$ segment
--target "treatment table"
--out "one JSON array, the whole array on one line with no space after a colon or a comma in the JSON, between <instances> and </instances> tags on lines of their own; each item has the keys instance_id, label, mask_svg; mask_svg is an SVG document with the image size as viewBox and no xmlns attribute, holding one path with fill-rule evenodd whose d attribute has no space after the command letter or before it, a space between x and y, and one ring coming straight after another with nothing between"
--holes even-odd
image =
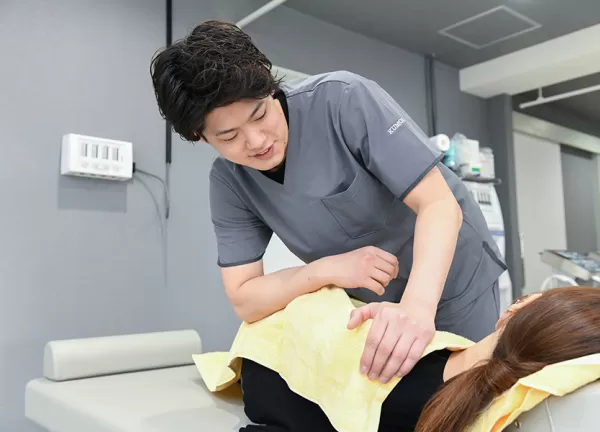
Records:
<instances>
[{"instance_id":1,"label":"treatment table","mask_svg":"<svg viewBox=\"0 0 600 432\"><path fill-rule=\"evenodd\" d=\"M26 417L51 432L236 432L249 422L244 413L239 385L214 394L207 390L193 362L192 355L201 353L201 339L194 330L177 331L48 342L44 350L43 377L29 382L26 387L25 404ZM600 415L600 382L596 382L561 398L551 397L531 411L522 415L508 430L512 432L563 432L596 430Z\"/></svg>"},{"instance_id":2,"label":"treatment table","mask_svg":"<svg viewBox=\"0 0 600 432\"><path fill-rule=\"evenodd\" d=\"M51 432L237 432L240 427L249 423L244 413L239 385L213 395L207 390L191 357L201 353L201 339L194 330L179 331L48 342L44 350L43 378L30 381L26 386L25 407L26 417Z\"/></svg>"}]
</instances>

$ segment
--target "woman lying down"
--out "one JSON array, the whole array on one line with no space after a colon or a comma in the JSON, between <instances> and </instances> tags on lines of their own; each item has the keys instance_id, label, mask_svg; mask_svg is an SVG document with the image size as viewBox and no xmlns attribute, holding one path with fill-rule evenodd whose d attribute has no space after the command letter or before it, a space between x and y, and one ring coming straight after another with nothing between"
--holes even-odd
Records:
<instances>
[{"instance_id":1,"label":"woman lying down","mask_svg":"<svg viewBox=\"0 0 600 432\"><path fill-rule=\"evenodd\" d=\"M483 340L460 351L436 350L423 357L408 375L402 378L391 390L382 404L378 431L415 431L419 432L462 431L498 396L513 386L519 379L534 373L548 365L593 354L600 353L600 289L585 287L568 287L538 293L519 299L503 314L497 324L495 332ZM335 432L334 428L320 406L292 391L285 380L276 372L244 357L241 375L243 398L247 415L254 424L240 430L246 432L258 431L287 432ZM313 322L310 326L320 326Z\"/></svg>"}]
</instances>

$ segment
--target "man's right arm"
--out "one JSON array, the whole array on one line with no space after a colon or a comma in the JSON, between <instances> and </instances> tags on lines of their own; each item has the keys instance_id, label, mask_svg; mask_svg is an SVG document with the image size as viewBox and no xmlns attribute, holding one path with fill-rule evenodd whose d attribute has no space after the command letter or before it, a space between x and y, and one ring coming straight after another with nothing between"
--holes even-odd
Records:
<instances>
[{"instance_id":1,"label":"man's right arm","mask_svg":"<svg viewBox=\"0 0 600 432\"><path fill-rule=\"evenodd\" d=\"M253 263L232 267L221 268L221 272L227 296L239 318L250 323L260 320L284 308L293 300L301 295L316 291L331 283L326 275L325 267L327 258L305 265L284 269L264 276L263 264L262 260Z\"/></svg>"},{"instance_id":2,"label":"man's right arm","mask_svg":"<svg viewBox=\"0 0 600 432\"><path fill-rule=\"evenodd\" d=\"M351 288L365 287L380 295L384 293L385 287L398 275L398 262L395 256L376 247L366 247L346 253L322 258L305 265L285 269L264 276L263 261L221 269L227 295L237 314L243 320L250 323L264 318L284 308L297 297L313 292L330 285Z\"/></svg>"}]
</instances>

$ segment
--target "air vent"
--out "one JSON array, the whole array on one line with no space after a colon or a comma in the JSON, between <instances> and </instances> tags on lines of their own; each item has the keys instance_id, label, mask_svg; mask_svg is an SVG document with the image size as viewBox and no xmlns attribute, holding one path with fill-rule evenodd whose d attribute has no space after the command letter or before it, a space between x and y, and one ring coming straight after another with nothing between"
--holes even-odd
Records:
<instances>
[{"instance_id":1,"label":"air vent","mask_svg":"<svg viewBox=\"0 0 600 432\"><path fill-rule=\"evenodd\" d=\"M542 25L506 6L499 6L454 24L439 31L440 34L475 49L481 49L524 34L537 29Z\"/></svg>"}]
</instances>

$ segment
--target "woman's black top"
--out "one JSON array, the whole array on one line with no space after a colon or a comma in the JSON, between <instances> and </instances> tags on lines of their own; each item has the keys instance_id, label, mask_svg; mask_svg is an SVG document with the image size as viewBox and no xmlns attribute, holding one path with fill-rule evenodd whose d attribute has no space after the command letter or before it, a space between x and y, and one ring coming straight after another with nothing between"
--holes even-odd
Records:
<instances>
[{"instance_id":1,"label":"woman's black top","mask_svg":"<svg viewBox=\"0 0 600 432\"><path fill-rule=\"evenodd\" d=\"M319 406L291 391L279 374L252 361L244 359L241 376L242 388L246 414L253 424L240 429L240 432L335 432L335 430ZM413 370L397 384L382 405L379 432L406 432L413 431L422 410L427 402L443 383L443 372L451 351L444 350L433 352L423 358L414 366Z\"/></svg>"}]
</instances>

